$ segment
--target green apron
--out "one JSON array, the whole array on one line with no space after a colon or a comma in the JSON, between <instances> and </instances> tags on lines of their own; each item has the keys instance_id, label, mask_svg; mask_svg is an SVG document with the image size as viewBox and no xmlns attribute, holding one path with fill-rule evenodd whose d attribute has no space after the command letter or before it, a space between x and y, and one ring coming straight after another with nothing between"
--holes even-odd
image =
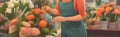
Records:
<instances>
[{"instance_id":1,"label":"green apron","mask_svg":"<svg viewBox=\"0 0 120 37\"><path fill-rule=\"evenodd\" d=\"M83 22L82 21L79 21L75 22L62 22L61 25L62 30L60 31L62 31L61 36L62 37L87 37L87 32ZM65 17L69 17L73 16L78 15L78 12L74 10L73 0L70 2L63 3L61 0L59 3L59 5L61 13L60 12L61 16Z\"/></svg>"}]
</instances>

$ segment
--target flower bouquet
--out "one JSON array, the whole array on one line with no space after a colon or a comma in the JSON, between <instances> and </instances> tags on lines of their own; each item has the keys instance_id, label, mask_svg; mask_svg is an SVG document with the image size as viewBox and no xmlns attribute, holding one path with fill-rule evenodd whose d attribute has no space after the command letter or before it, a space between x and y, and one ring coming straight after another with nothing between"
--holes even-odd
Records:
<instances>
[{"instance_id":1,"label":"flower bouquet","mask_svg":"<svg viewBox=\"0 0 120 37\"><path fill-rule=\"evenodd\" d=\"M53 18L47 19L50 18L45 15L47 15L47 11L41 8L43 6L47 5L48 1L46 0L34 0L34 4L31 0L11 0L7 2L3 2L3 4L0 8L0 37L46 37L48 35L52 35L53 37L56 32L57 34L56 29L50 28L54 25L49 23L51 22L49 20Z\"/></svg>"},{"instance_id":2,"label":"flower bouquet","mask_svg":"<svg viewBox=\"0 0 120 37\"><path fill-rule=\"evenodd\" d=\"M99 19L101 18L97 17L96 16L95 10L97 9L91 8L88 10L87 9L87 13L88 15L86 19L85 18L88 28L89 29L93 29L98 25L96 25L99 21Z\"/></svg>"}]
</instances>

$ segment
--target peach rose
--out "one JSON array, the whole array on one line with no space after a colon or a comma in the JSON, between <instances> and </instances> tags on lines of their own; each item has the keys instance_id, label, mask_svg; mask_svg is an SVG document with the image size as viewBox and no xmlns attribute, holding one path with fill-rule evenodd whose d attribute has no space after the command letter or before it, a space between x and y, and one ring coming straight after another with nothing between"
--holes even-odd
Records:
<instances>
[{"instance_id":1,"label":"peach rose","mask_svg":"<svg viewBox=\"0 0 120 37\"><path fill-rule=\"evenodd\" d=\"M38 36L40 33L39 29L35 28L32 28L31 32L33 36Z\"/></svg>"}]
</instances>

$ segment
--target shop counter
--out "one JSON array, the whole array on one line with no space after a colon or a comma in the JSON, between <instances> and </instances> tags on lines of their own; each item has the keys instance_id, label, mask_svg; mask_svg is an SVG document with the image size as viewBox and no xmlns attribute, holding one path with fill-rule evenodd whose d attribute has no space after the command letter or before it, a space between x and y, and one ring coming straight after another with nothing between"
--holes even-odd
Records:
<instances>
[{"instance_id":1,"label":"shop counter","mask_svg":"<svg viewBox=\"0 0 120 37\"><path fill-rule=\"evenodd\" d=\"M106 30L94 29L89 29L87 30L88 32L88 37L120 37L120 30Z\"/></svg>"}]
</instances>

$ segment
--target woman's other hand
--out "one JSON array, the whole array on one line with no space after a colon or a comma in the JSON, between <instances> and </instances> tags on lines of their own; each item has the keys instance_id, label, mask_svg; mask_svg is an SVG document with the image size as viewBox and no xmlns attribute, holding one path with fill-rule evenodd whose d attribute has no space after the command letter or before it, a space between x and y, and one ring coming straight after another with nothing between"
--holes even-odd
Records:
<instances>
[{"instance_id":1,"label":"woman's other hand","mask_svg":"<svg viewBox=\"0 0 120 37\"><path fill-rule=\"evenodd\" d=\"M58 17L53 18L52 22L65 22L66 20L66 18L61 16L56 16Z\"/></svg>"}]
</instances>

